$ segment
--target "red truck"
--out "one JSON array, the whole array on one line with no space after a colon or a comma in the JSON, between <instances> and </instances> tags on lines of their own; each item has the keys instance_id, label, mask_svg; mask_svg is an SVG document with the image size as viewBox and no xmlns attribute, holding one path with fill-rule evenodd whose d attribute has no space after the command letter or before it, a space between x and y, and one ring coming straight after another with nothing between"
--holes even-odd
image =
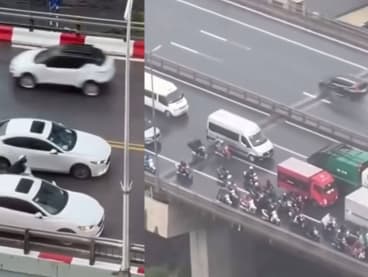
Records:
<instances>
[{"instance_id":1,"label":"red truck","mask_svg":"<svg viewBox=\"0 0 368 277\"><path fill-rule=\"evenodd\" d=\"M334 183L335 181L333 176L326 171L308 163L294 158L290 158L277 165L277 182L279 187L287 191L297 192L318 204L320 207L325 207L333 205L338 200L338 193Z\"/></svg>"}]
</instances>

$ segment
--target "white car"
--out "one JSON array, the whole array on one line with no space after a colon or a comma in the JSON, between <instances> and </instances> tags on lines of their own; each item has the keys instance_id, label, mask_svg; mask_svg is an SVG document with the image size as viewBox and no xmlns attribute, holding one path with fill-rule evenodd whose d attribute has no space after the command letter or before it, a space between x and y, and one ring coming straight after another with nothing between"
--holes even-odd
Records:
<instances>
[{"instance_id":1,"label":"white car","mask_svg":"<svg viewBox=\"0 0 368 277\"><path fill-rule=\"evenodd\" d=\"M160 130L158 127L154 127L151 122L152 121L146 120L145 119L145 124L144 139L144 143L145 145L149 145L159 140L161 133L160 135Z\"/></svg>"},{"instance_id":2,"label":"white car","mask_svg":"<svg viewBox=\"0 0 368 277\"><path fill-rule=\"evenodd\" d=\"M28 165L32 170L54 172L70 174L79 179L84 179L103 175L108 171L110 164L111 146L103 139L97 136L77 130L66 128L63 124L41 119L21 118L5 120L0 122L0 170L4 171L22 155L26 156Z\"/></svg>"},{"instance_id":3,"label":"white car","mask_svg":"<svg viewBox=\"0 0 368 277\"><path fill-rule=\"evenodd\" d=\"M51 84L71 86L81 88L84 94L90 96L95 96L99 94L101 89L101 84L111 81L115 74L115 67L114 60L110 57L105 55L101 50L90 45L63 45L59 46L55 46L45 49L35 49L24 51L13 58L10 64L10 72L14 78L18 78L18 83L21 87L29 89L33 88L38 84Z\"/></svg>"},{"instance_id":4,"label":"white car","mask_svg":"<svg viewBox=\"0 0 368 277\"><path fill-rule=\"evenodd\" d=\"M73 233L84 236L93 237L100 236L104 228L104 208L93 198L85 194L70 191L62 189L55 184L38 178L11 174L0 174L0 224L25 228L48 231Z\"/></svg>"}]
</instances>

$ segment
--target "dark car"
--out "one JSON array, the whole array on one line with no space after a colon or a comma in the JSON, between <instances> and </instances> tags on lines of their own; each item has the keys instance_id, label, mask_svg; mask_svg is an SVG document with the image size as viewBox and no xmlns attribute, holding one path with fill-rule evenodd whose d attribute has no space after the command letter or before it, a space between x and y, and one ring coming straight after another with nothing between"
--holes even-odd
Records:
<instances>
[{"instance_id":1,"label":"dark car","mask_svg":"<svg viewBox=\"0 0 368 277\"><path fill-rule=\"evenodd\" d=\"M366 94L368 91L368 83L361 79L349 76L336 76L324 81L319 82L319 88L324 91L331 91L336 93L342 96L346 96L361 95Z\"/></svg>"}]
</instances>

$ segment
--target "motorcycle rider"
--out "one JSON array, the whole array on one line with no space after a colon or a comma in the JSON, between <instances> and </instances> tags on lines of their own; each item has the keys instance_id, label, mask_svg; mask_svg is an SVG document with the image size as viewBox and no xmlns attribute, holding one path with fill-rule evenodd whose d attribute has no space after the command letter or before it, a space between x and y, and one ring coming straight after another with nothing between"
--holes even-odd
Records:
<instances>
[{"instance_id":1,"label":"motorcycle rider","mask_svg":"<svg viewBox=\"0 0 368 277\"><path fill-rule=\"evenodd\" d=\"M188 174L188 170L189 168L188 164L184 161L180 161L179 165L178 166L178 172L181 174Z\"/></svg>"},{"instance_id":2,"label":"motorcycle rider","mask_svg":"<svg viewBox=\"0 0 368 277\"><path fill-rule=\"evenodd\" d=\"M321 219L322 226L323 224L323 229L330 232L334 230L335 230L336 226L336 218L332 217L329 212Z\"/></svg>"},{"instance_id":3,"label":"motorcycle rider","mask_svg":"<svg viewBox=\"0 0 368 277\"><path fill-rule=\"evenodd\" d=\"M226 179L229 174L230 174L228 169L226 169L222 164L217 170L219 177L219 178L223 180Z\"/></svg>"},{"instance_id":4,"label":"motorcycle rider","mask_svg":"<svg viewBox=\"0 0 368 277\"><path fill-rule=\"evenodd\" d=\"M305 216L302 214L297 214L294 219L293 222L297 225L302 229L304 229L306 225L306 223Z\"/></svg>"}]
</instances>

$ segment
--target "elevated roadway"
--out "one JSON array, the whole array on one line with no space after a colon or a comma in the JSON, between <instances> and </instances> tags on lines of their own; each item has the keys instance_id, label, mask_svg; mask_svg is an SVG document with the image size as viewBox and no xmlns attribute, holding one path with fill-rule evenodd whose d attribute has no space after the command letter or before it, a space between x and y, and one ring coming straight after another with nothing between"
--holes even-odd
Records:
<instances>
[{"instance_id":1,"label":"elevated roadway","mask_svg":"<svg viewBox=\"0 0 368 277\"><path fill-rule=\"evenodd\" d=\"M106 219L104 237L121 239L122 217L122 196L120 182L122 175L123 146L121 142L123 137L124 108L124 61L116 59L116 66L117 72L113 80L99 97L93 98L84 97L75 89L43 86L29 91L17 88L8 72L9 63L12 57L25 49L10 47L9 44L0 43L0 81L1 85L0 96L0 119L15 117L37 117L62 122L71 127L86 131L100 136L109 141L113 148L111 164L111 168L107 175L97 178L84 181L76 180L69 176L37 173L37 176L50 180L55 180L62 188L83 192L95 197L105 209ZM142 147L143 139L143 93L143 63L131 62L131 105L132 109L131 122L132 128L130 132L132 145L131 160L131 178L135 181L131 197L131 242L144 244L143 191L142 161L143 157Z\"/></svg>"},{"instance_id":2,"label":"elevated roadway","mask_svg":"<svg viewBox=\"0 0 368 277\"><path fill-rule=\"evenodd\" d=\"M312 98L321 98L313 105L308 107L308 113L343 126L356 132L368 134L368 129L361 126L367 126L368 120L366 107L368 98L364 98L359 101L337 98L323 98L319 96L318 81L337 74L363 76L368 66L367 51L362 51L356 48L347 47L340 42L333 41L293 27L284 22L279 22L255 13L247 8L235 4L227 0L210 1L206 0L178 0L168 1L159 0L154 3L147 3L147 9L153 11L146 16L148 36L146 43L148 51L162 57L228 82L251 90L285 104L292 106Z\"/></svg>"}]
</instances>

